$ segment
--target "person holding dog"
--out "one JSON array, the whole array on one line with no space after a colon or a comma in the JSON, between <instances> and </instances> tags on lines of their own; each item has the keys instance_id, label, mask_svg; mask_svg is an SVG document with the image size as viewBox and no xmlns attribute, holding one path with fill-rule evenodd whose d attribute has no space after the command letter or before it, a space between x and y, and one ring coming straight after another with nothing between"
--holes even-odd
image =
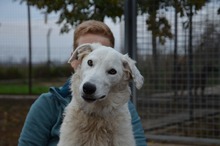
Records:
<instances>
[{"instance_id":1,"label":"person holding dog","mask_svg":"<svg viewBox=\"0 0 220 146\"><path fill-rule=\"evenodd\" d=\"M21 133L19 139L18 146L34 145L45 146L54 146L58 144L59 138L60 127L63 119L63 113L66 106L70 103L71 99L71 93L69 88L70 84L69 78L66 83L60 88L52 87L50 88L48 93L44 93L33 103L27 116ZM77 26L74 32L74 43L73 47L74 49L81 45L85 43L99 43L106 46L114 47L115 42L113 34L109 27L104 23L99 21L93 20L89 20L82 23ZM133 131L136 143L137 146L146 146L146 139L142 125L140 119L136 110L133 104L129 101L129 110L131 114L132 120ZM79 63L80 62L74 61L70 63L74 70L78 67Z\"/></svg>"}]
</instances>

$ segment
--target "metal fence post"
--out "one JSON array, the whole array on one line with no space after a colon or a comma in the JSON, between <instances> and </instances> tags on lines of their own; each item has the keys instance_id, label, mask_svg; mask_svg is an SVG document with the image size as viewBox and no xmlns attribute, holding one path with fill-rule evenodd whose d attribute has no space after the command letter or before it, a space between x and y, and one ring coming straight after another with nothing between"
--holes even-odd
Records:
<instances>
[{"instance_id":1,"label":"metal fence post","mask_svg":"<svg viewBox=\"0 0 220 146\"><path fill-rule=\"evenodd\" d=\"M29 94L32 94L32 49L31 34L31 21L30 6L28 1L27 3L28 17L28 38L29 44L28 42L29 48L29 74L28 72L29 76L28 78L29 82L28 86L29 92Z\"/></svg>"},{"instance_id":2,"label":"metal fence post","mask_svg":"<svg viewBox=\"0 0 220 146\"><path fill-rule=\"evenodd\" d=\"M136 60L137 58L137 42L136 38L137 34L136 28L137 28L137 9L137 4L136 0L125 0L125 15L124 13L125 19L125 42L124 47L125 45L125 51L132 59ZM132 100L135 106L137 105L136 89L134 84L132 83L131 87L132 91Z\"/></svg>"},{"instance_id":3,"label":"metal fence post","mask_svg":"<svg viewBox=\"0 0 220 146\"><path fill-rule=\"evenodd\" d=\"M188 84L188 91L189 91L188 95L189 105L188 104L189 108L189 117L192 121L193 117L194 111L193 112L194 108L193 97L192 93L193 83L193 57L192 42L192 28L193 30L192 21L193 14L192 9L192 5L190 2L190 9L189 24L189 41L188 56L188 82L187 80Z\"/></svg>"}]
</instances>

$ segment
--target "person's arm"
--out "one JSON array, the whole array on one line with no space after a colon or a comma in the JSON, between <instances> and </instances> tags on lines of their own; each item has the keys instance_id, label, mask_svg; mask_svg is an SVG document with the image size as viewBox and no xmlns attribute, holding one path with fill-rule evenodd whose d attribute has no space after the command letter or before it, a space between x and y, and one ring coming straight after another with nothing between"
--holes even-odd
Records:
<instances>
[{"instance_id":1,"label":"person's arm","mask_svg":"<svg viewBox=\"0 0 220 146\"><path fill-rule=\"evenodd\" d=\"M55 117L53 110L51 106L51 98L50 100L48 96L51 96L48 94L43 94L33 103L27 116L19 139L18 146L25 146L29 145L42 146L46 146L48 143L49 138L54 117Z\"/></svg>"},{"instance_id":2,"label":"person's arm","mask_svg":"<svg viewBox=\"0 0 220 146\"><path fill-rule=\"evenodd\" d=\"M146 138L144 132L144 130L142 126L140 118L132 102L130 100L129 103L129 110L131 115L132 121L133 131L136 143L136 146L144 146L148 145L146 143Z\"/></svg>"}]
</instances>

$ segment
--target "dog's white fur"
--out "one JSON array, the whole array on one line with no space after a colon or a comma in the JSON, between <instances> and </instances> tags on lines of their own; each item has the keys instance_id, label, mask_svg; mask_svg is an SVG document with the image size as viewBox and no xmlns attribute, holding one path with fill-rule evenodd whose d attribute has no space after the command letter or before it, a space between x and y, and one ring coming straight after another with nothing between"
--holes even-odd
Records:
<instances>
[{"instance_id":1,"label":"dog's white fur","mask_svg":"<svg viewBox=\"0 0 220 146\"><path fill-rule=\"evenodd\" d=\"M135 61L128 57L128 55L124 55L109 47L103 46L99 44L85 44L78 47L73 53L69 61L70 62L76 59L81 62L75 73L72 77L71 82L72 99L70 103L66 108L64 120L61 126L60 140L57 146L135 146L135 142L132 130L131 119L130 113L128 109L128 103L130 96L129 80L133 79L137 88L141 88L143 82L143 78L135 65ZM95 93L90 94L85 94L84 89L85 83L90 83L96 87Z\"/></svg>"}]
</instances>

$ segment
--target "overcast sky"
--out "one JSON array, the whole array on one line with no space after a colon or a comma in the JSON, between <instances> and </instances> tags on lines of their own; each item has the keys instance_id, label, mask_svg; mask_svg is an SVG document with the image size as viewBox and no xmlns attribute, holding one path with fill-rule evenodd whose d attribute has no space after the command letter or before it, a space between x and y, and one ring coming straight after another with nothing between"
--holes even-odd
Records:
<instances>
[{"instance_id":1,"label":"overcast sky","mask_svg":"<svg viewBox=\"0 0 220 146\"><path fill-rule=\"evenodd\" d=\"M11 0L0 0L0 61L20 61L21 59L28 58L28 30L27 26L28 22L27 17L27 7L25 3L21 4L20 5L19 0L15 1ZM48 22L46 25L44 22L44 16L41 11L31 6L31 13L32 35L32 54L34 62L41 62L47 60L47 46L46 39L47 33L50 28L52 29L50 39L51 45L50 43L51 49L51 59L59 61L66 61L70 54L72 48L73 30L66 34L60 34L60 27L55 23L58 19L58 15L54 14L49 14L48 18ZM115 25L111 20L107 19L105 21L107 25L111 28L116 38L116 48L119 48L120 44L120 25Z\"/></svg>"},{"instance_id":2,"label":"overcast sky","mask_svg":"<svg viewBox=\"0 0 220 146\"><path fill-rule=\"evenodd\" d=\"M19 2L20 0L15 1L13 0L0 0L0 63L4 61L21 61L22 59L27 61L28 57L28 30L27 26L28 22L27 17L27 7L25 3L21 4ZM55 23L58 19L58 15L54 14L48 14L48 22L46 25L44 22L44 16L41 11L31 6L32 39L32 54L34 62L45 62L47 59L47 45L46 38L48 30L52 28L51 37L50 35L51 60L66 61L70 55L72 48L73 30L66 34L60 34L60 27ZM204 29L204 24L208 17L212 21L219 20L220 14L218 16L216 12L220 5L220 0L213 0L215 3L210 3L206 6L194 16L193 21L198 21L197 25L194 29L194 33L198 33L197 36L200 36ZM119 49L122 41L121 36L121 25L113 23L110 19L106 19L105 22L110 27L114 34L116 42L116 49L120 50ZM142 47L142 49L148 49L151 53L151 39L143 37L143 40L139 39L138 41L143 41L147 45L138 45L138 47ZM147 32L145 24L145 17L140 18L143 24L142 28L138 28L144 36L148 35L149 36L152 32ZM174 13L169 11L167 15L172 26L172 30L174 33ZM178 26L179 30L178 32L181 36L181 33L184 34L184 30L182 28L182 23L185 18L180 18ZM173 49L173 40L167 42L165 47L168 52ZM184 42L184 37L180 38L179 36L178 41L179 45ZM182 50L183 53L183 47Z\"/></svg>"}]
</instances>

